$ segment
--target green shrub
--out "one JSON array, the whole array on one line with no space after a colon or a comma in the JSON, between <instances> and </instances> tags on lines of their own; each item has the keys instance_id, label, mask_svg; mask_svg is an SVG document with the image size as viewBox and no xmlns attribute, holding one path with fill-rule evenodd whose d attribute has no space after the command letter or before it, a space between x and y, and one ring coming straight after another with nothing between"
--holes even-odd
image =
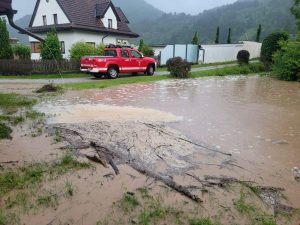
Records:
<instances>
[{"instance_id":1,"label":"green shrub","mask_svg":"<svg viewBox=\"0 0 300 225\"><path fill-rule=\"evenodd\" d=\"M151 57L155 56L154 55L154 51L150 46L146 45L144 45L141 51L142 52L144 56Z\"/></svg>"},{"instance_id":2,"label":"green shrub","mask_svg":"<svg viewBox=\"0 0 300 225\"><path fill-rule=\"evenodd\" d=\"M104 55L104 51L106 46L103 44L99 44L98 46L97 44L94 50L94 55Z\"/></svg>"},{"instance_id":3,"label":"green shrub","mask_svg":"<svg viewBox=\"0 0 300 225\"><path fill-rule=\"evenodd\" d=\"M294 81L300 81L300 41L298 38L298 40L286 42L281 42L281 50L276 52L273 57L274 63L272 67L272 74L276 77L281 80Z\"/></svg>"},{"instance_id":4,"label":"green shrub","mask_svg":"<svg viewBox=\"0 0 300 225\"><path fill-rule=\"evenodd\" d=\"M105 45L101 44L97 45L95 48L89 44L84 42L78 42L74 44L73 44L70 50L70 55L71 59L78 60L83 56L84 56L103 55L104 53Z\"/></svg>"},{"instance_id":5,"label":"green shrub","mask_svg":"<svg viewBox=\"0 0 300 225\"><path fill-rule=\"evenodd\" d=\"M241 65L245 64L249 64L250 54L247 50L242 50L238 52L237 57L238 63Z\"/></svg>"},{"instance_id":6,"label":"green shrub","mask_svg":"<svg viewBox=\"0 0 300 225\"><path fill-rule=\"evenodd\" d=\"M21 59L30 59L31 55L31 49L30 47L23 44L18 44L14 46L13 47L13 51L14 55L18 56L20 60Z\"/></svg>"},{"instance_id":7,"label":"green shrub","mask_svg":"<svg viewBox=\"0 0 300 225\"><path fill-rule=\"evenodd\" d=\"M187 78L191 69L191 64L184 60L180 57L176 57L168 60L166 64L168 70L172 76L179 78Z\"/></svg>"},{"instance_id":8,"label":"green shrub","mask_svg":"<svg viewBox=\"0 0 300 225\"><path fill-rule=\"evenodd\" d=\"M266 69L268 70L270 69L272 64L273 64L273 55L276 51L280 50L281 46L280 45L280 41L287 41L289 37L287 33L286 32L278 31L273 33L272 33L265 38L262 44L261 52L261 56L260 58L261 60L264 64Z\"/></svg>"},{"instance_id":9,"label":"green shrub","mask_svg":"<svg viewBox=\"0 0 300 225\"><path fill-rule=\"evenodd\" d=\"M45 40L45 41L40 44L40 48L41 54L42 59L47 60L53 60L51 59L61 60L62 58L61 48L60 43L58 38L57 33L55 29L52 29L51 31L47 33Z\"/></svg>"},{"instance_id":10,"label":"green shrub","mask_svg":"<svg viewBox=\"0 0 300 225\"><path fill-rule=\"evenodd\" d=\"M78 42L74 44L73 44L70 50L70 55L71 59L79 60L82 56L89 56L94 54L94 48L90 45L86 43L82 42Z\"/></svg>"}]
</instances>

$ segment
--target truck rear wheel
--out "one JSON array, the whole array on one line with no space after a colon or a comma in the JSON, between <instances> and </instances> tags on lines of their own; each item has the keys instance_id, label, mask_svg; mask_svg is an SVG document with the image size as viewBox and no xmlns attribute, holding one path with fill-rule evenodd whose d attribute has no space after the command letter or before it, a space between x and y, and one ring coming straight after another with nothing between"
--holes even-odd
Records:
<instances>
[{"instance_id":1,"label":"truck rear wheel","mask_svg":"<svg viewBox=\"0 0 300 225\"><path fill-rule=\"evenodd\" d=\"M116 67L114 66L110 66L107 72L108 77L112 79L116 79L118 76L118 71Z\"/></svg>"}]
</instances>

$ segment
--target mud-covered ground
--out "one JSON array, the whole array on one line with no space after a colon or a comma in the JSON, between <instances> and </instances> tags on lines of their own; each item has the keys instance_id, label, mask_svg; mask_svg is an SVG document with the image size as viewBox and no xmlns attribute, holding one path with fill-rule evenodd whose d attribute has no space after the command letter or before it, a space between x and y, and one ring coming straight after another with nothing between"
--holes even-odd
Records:
<instances>
[{"instance_id":1,"label":"mud-covered ground","mask_svg":"<svg viewBox=\"0 0 300 225\"><path fill-rule=\"evenodd\" d=\"M53 179L45 179L36 191L38 196L42 192L50 193L50 200L56 195L55 204L37 204L31 194L31 208L24 210L21 204L8 208L8 195L1 196L1 206L6 212L15 213L22 224L260 224L299 224L300 218L297 210L300 206L300 184L297 177L300 158L300 122L296 114L300 109L300 85L296 83L288 83L260 77L229 77L225 78L208 78L178 81L167 81L145 84L126 85L102 90L70 91L51 97L39 96L40 100L34 109L45 114L46 125L41 135L31 135L32 125L26 124L15 129L12 140L0 141L1 162L17 161L14 165L0 164L4 168L14 168L27 162L51 162L59 160L69 150L77 160L84 163L90 162L92 167L67 172ZM9 196L13 199L20 190L14 190ZM67 185L69 195L61 194ZM36 86L29 90L22 90L21 93L30 93Z\"/></svg>"}]
</instances>

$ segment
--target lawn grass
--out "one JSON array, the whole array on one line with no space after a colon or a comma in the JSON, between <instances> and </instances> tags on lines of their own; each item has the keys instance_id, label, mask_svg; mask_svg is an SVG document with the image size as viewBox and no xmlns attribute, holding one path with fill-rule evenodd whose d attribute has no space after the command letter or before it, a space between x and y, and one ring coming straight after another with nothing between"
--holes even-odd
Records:
<instances>
[{"instance_id":1,"label":"lawn grass","mask_svg":"<svg viewBox=\"0 0 300 225\"><path fill-rule=\"evenodd\" d=\"M8 76L2 75L1 74L0 79L50 79L67 78L77 78L90 77L90 75L85 73L68 73L64 74L42 74L24 75L6 75Z\"/></svg>"},{"instance_id":2,"label":"lawn grass","mask_svg":"<svg viewBox=\"0 0 300 225\"><path fill-rule=\"evenodd\" d=\"M165 80L170 79L175 79L168 75L164 75L160 76L143 76L121 77L114 80L110 79L93 81L78 83L69 83L61 85L64 89L71 89L78 90L82 89L105 88L125 84L139 83L144 82L149 82ZM263 71L263 67L261 63L252 63L252 64L241 66L238 65L224 68L209 70L205 71L191 72L190 74L190 78L195 78L209 76L216 76L235 75L239 75L243 74L244 75L254 73L259 73Z\"/></svg>"}]
</instances>

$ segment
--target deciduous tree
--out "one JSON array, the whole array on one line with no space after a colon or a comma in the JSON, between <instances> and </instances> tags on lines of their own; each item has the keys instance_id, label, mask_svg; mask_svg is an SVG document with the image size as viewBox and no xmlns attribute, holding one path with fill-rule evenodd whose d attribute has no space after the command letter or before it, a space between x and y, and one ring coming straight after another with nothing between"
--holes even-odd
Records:
<instances>
[{"instance_id":1,"label":"deciduous tree","mask_svg":"<svg viewBox=\"0 0 300 225\"><path fill-rule=\"evenodd\" d=\"M9 34L7 30L6 23L5 21L0 18L0 59L12 59L13 57L13 53L12 48L9 41Z\"/></svg>"},{"instance_id":2,"label":"deciduous tree","mask_svg":"<svg viewBox=\"0 0 300 225\"><path fill-rule=\"evenodd\" d=\"M47 34L44 42L42 42L40 46L41 54L42 59L47 60L55 59L56 60L61 60L62 58L61 47L57 34L56 30L54 28L49 32Z\"/></svg>"}]
</instances>

